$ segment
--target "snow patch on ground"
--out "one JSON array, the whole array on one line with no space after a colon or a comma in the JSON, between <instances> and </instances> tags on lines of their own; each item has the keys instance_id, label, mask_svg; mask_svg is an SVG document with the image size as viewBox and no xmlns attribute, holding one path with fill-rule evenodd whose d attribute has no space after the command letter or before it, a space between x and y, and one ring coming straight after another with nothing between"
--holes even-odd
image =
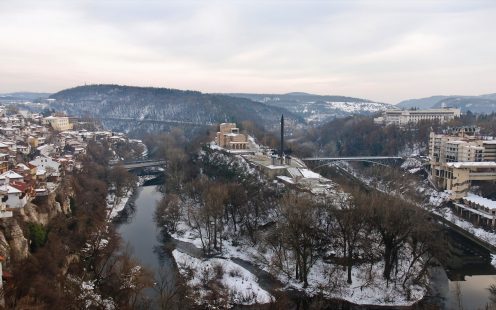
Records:
<instances>
[{"instance_id":1,"label":"snow patch on ground","mask_svg":"<svg viewBox=\"0 0 496 310\"><path fill-rule=\"evenodd\" d=\"M401 168L406 170L409 169L416 168L420 168L422 167L422 163L419 159L408 157L410 158L406 158L404 162L402 163Z\"/></svg>"},{"instance_id":2,"label":"snow patch on ground","mask_svg":"<svg viewBox=\"0 0 496 310\"><path fill-rule=\"evenodd\" d=\"M408 172L412 174L414 174L421 170L423 168L411 168L413 169L409 169Z\"/></svg>"},{"instance_id":3,"label":"snow patch on ground","mask_svg":"<svg viewBox=\"0 0 496 310\"><path fill-rule=\"evenodd\" d=\"M171 236L175 239L185 242L188 242L194 245L198 248L202 248L202 243L200 238L199 238L197 233L188 225L184 222L183 221L179 221L176 228L176 232L172 233Z\"/></svg>"},{"instance_id":4,"label":"snow patch on ground","mask_svg":"<svg viewBox=\"0 0 496 310\"><path fill-rule=\"evenodd\" d=\"M272 274L288 288L293 288L304 292L311 296L322 295L328 298L342 299L357 304L408 306L422 299L426 292L424 288L415 285L408 287L407 292L402 289L400 284L396 285L390 283L388 288L382 277L383 266L382 262L374 264L371 270L365 265L352 267L352 285L346 283L347 274L340 266L325 262L320 258L310 270L308 279L309 285L306 289L301 282L287 276L282 272L272 270L268 264L272 259L273 253L268 250L262 251L245 240L237 240L233 246L233 239L229 238L222 245L223 251L219 254L228 259L213 258L205 260L192 257L178 251L179 260L186 259L196 266L208 266L209 268L217 262L226 262L242 269L228 258L239 258L253 263L261 269ZM197 248L201 248L201 241L196 232L184 222L179 222L178 231L172 235L176 239L194 244ZM198 279L190 281L190 285L197 283ZM340 289L332 290L333 285ZM175 258L179 266L179 261L173 252ZM250 273L254 278L256 283L256 277ZM373 280L368 279L369 274ZM411 298L406 298L409 293Z\"/></svg>"},{"instance_id":5,"label":"snow patch on ground","mask_svg":"<svg viewBox=\"0 0 496 310\"><path fill-rule=\"evenodd\" d=\"M318 259L310 270L308 277L308 287L304 288L302 283L282 272L275 272L272 270L271 274L276 274L278 279L287 286L285 288L293 288L304 292L310 296L320 295L329 298L345 300L355 304L364 305L389 306L409 306L421 300L428 291L419 285L410 285L404 290L400 283L395 284L391 282L388 286L382 275L384 265L382 261L374 264L371 266L367 264L352 267L352 285L346 282L348 272L338 265ZM400 274L406 271L408 267L408 262L402 260L398 269ZM262 261L269 262L273 259L270 251L264 251ZM264 266L263 270L270 271L270 267Z\"/></svg>"},{"instance_id":6,"label":"snow patch on ground","mask_svg":"<svg viewBox=\"0 0 496 310\"><path fill-rule=\"evenodd\" d=\"M302 168L299 169L304 178L311 178L318 179L323 177L319 174L312 171L308 169Z\"/></svg>"},{"instance_id":7,"label":"snow patch on ground","mask_svg":"<svg viewBox=\"0 0 496 310\"><path fill-rule=\"evenodd\" d=\"M263 304L268 303L274 300L273 296L259 286L257 277L245 269L231 261L230 259L212 258L205 260L192 257L174 249L172 253L182 275L186 277L190 270L193 270L193 277L187 282L191 287L200 289L198 292L202 298L207 294L204 287L204 275L209 273L213 275L215 266L222 266L223 274L219 277L219 281L228 289L230 298L230 303L235 304L247 305L256 304Z\"/></svg>"},{"instance_id":8,"label":"snow patch on ground","mask_svg":"<svg viewBox=\"0 0 496 310\"><path fill-rule=\"evenodd\" d=\"M495 268L496 266L496 254L491 254L491 263Z\"/></svg>"},{"instance_id":9,"label":"snow patch on ground","mask_svg":"<svg viewBox=\"0 0 496 310\"><path fill-rule=\"evenodd\" d=\"M132 196L134 192L134 188L127 191L127 193L123 196L125 197L119 197L114 194L109 193L107 197L107 209L109 213L109 220L111 220L117 216L125 207L127 203Z\"/></svg>"}]
</instances>

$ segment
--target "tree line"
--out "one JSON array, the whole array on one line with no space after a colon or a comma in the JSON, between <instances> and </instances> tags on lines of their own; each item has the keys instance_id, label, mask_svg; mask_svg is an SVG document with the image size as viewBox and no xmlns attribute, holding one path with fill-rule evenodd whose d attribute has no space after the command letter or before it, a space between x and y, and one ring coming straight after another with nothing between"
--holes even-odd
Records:
<instances>
[{"instance_id":1,"label":"tree line","mask_svg":"<svg viewBox=\"0 0 496 310\"><path fill-rule=\"evenodd\" d=\"M287 146L297 155L303 157L318 155L335 156L354 156L367 155L372 156L387 155L394 156L403 151L417 148L425 150L429 141L429 133L433 131L439 133L443 130L452 127L475 125L480 127L482 135L496 136L496 113L486 114L474 114L469 111L458 118L442 124L436 121L421 121L416 124L410 124L403 127L392 125L387 126L375 124L371 116L352 116L344 118L337 118L320 126L296 130Z\"/></svg>"}]
</instances>

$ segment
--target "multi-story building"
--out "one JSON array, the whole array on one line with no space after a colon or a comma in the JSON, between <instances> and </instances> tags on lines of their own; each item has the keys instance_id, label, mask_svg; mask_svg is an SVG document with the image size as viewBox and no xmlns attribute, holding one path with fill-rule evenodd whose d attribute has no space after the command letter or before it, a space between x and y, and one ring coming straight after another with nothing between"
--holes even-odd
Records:
<instances>
[{"instance_id":1,"label":"multi-story building","mask_svg":"<svg viewBox=\"0 0 496 310\"><path fill-rule=\"evenodd\" d=\"M456 108L443 108L441 109L415 110L388 110L384 111L382 116L374 119L374 122L378 124L391 125L403 126L412 123L417 123L420 121L438 121L442 123L452 120L456 117L460 117L461 113L460 109Z\"/></svg>"},{"instance_id":2,"label":"multi-story building","mask_svg":"<svg viewBox=\"0 0 496 310\"><path fill-rule=\"evenodd\" d=\"M52 128L57 131L61 131L72 130L73 128L73 124L71 123L70 122L68 117L64 116L50 116L45 118L45 122L51 125Z\"/></svg>"},{"instance_id":3,"label":"multi-story building","mask_svg":"<svg viewBox=\"0 0 496 310\"><path fill-rule=\"evenodd\" d=\"M478 136L478 129L474 127L461 127L450 131L448 134L440 134L430 133L429 154L431 170L431 177L433 181L438 187L449 190L453 199L458 199L464 197L468 193L472 181L496 181L496 140L488 139L484 139Z\"/></svg>"},{"instance_id":4,"label":"multi-story building","mask_svg":"<svg viewBox=\"0 0 496 310\"><path fill-rule=\"evenodd\" d=\"M239 133L239 128L237 128L235 123L221 123L219 127L219 131L217 133L215 141L217 145L224 148L234 150L242 150L247 149L248 141L247 135Z\"/></svg>"}]
</instances>

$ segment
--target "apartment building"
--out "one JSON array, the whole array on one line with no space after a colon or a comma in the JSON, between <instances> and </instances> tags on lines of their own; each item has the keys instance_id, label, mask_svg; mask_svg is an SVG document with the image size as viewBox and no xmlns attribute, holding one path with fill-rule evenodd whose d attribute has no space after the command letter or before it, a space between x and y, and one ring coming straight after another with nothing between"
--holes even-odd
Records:
<instances>
[{"instance_id":1,"label":"apartment building","mask_svg":"<svg viewBox=\"0 0 496 310\"><path fill-rule=\"evenodd\" d=\"M454 108L444 108L440 109L414 110L388 110L384 111L382 116L374 119L374 122L378 124L404 126L411 123L417 123L421 121L438 121L442 123L452 120L457 117L460 117L461 113L460 109Z\"/></svg>"},{"instance_id":2,"label":"apartment building","mask_svg":"<svg viewBox=\"0 0 496 310\"><path fill-rule=\"evenodd\" d=\"M450 190L452 199L459 199L466 196L469 190L472 181L496 181L496 140L479 137L477 127L460 127L443 134L430 133L429 154L432 181L440 188Z\"/></svg>"}]
</instances>

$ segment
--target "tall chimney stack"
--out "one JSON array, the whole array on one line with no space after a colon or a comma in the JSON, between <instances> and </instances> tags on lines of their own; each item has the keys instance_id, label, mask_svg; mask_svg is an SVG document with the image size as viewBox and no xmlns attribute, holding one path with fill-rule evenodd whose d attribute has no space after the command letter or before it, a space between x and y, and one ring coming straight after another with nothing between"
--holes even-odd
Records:
<instances>
[{"instance_id":1,"label":"tall chimney stack","mask_svg":"<svg viewBox=\"0 0 496 310\"><path fill-rule=\"evenodd\" d=\"M281 133L280 156L280 160L282 166L284 163L284 158L283 160L284 154L284 117L282 113L281 120Z\"/></svg>"}]
</instances>

